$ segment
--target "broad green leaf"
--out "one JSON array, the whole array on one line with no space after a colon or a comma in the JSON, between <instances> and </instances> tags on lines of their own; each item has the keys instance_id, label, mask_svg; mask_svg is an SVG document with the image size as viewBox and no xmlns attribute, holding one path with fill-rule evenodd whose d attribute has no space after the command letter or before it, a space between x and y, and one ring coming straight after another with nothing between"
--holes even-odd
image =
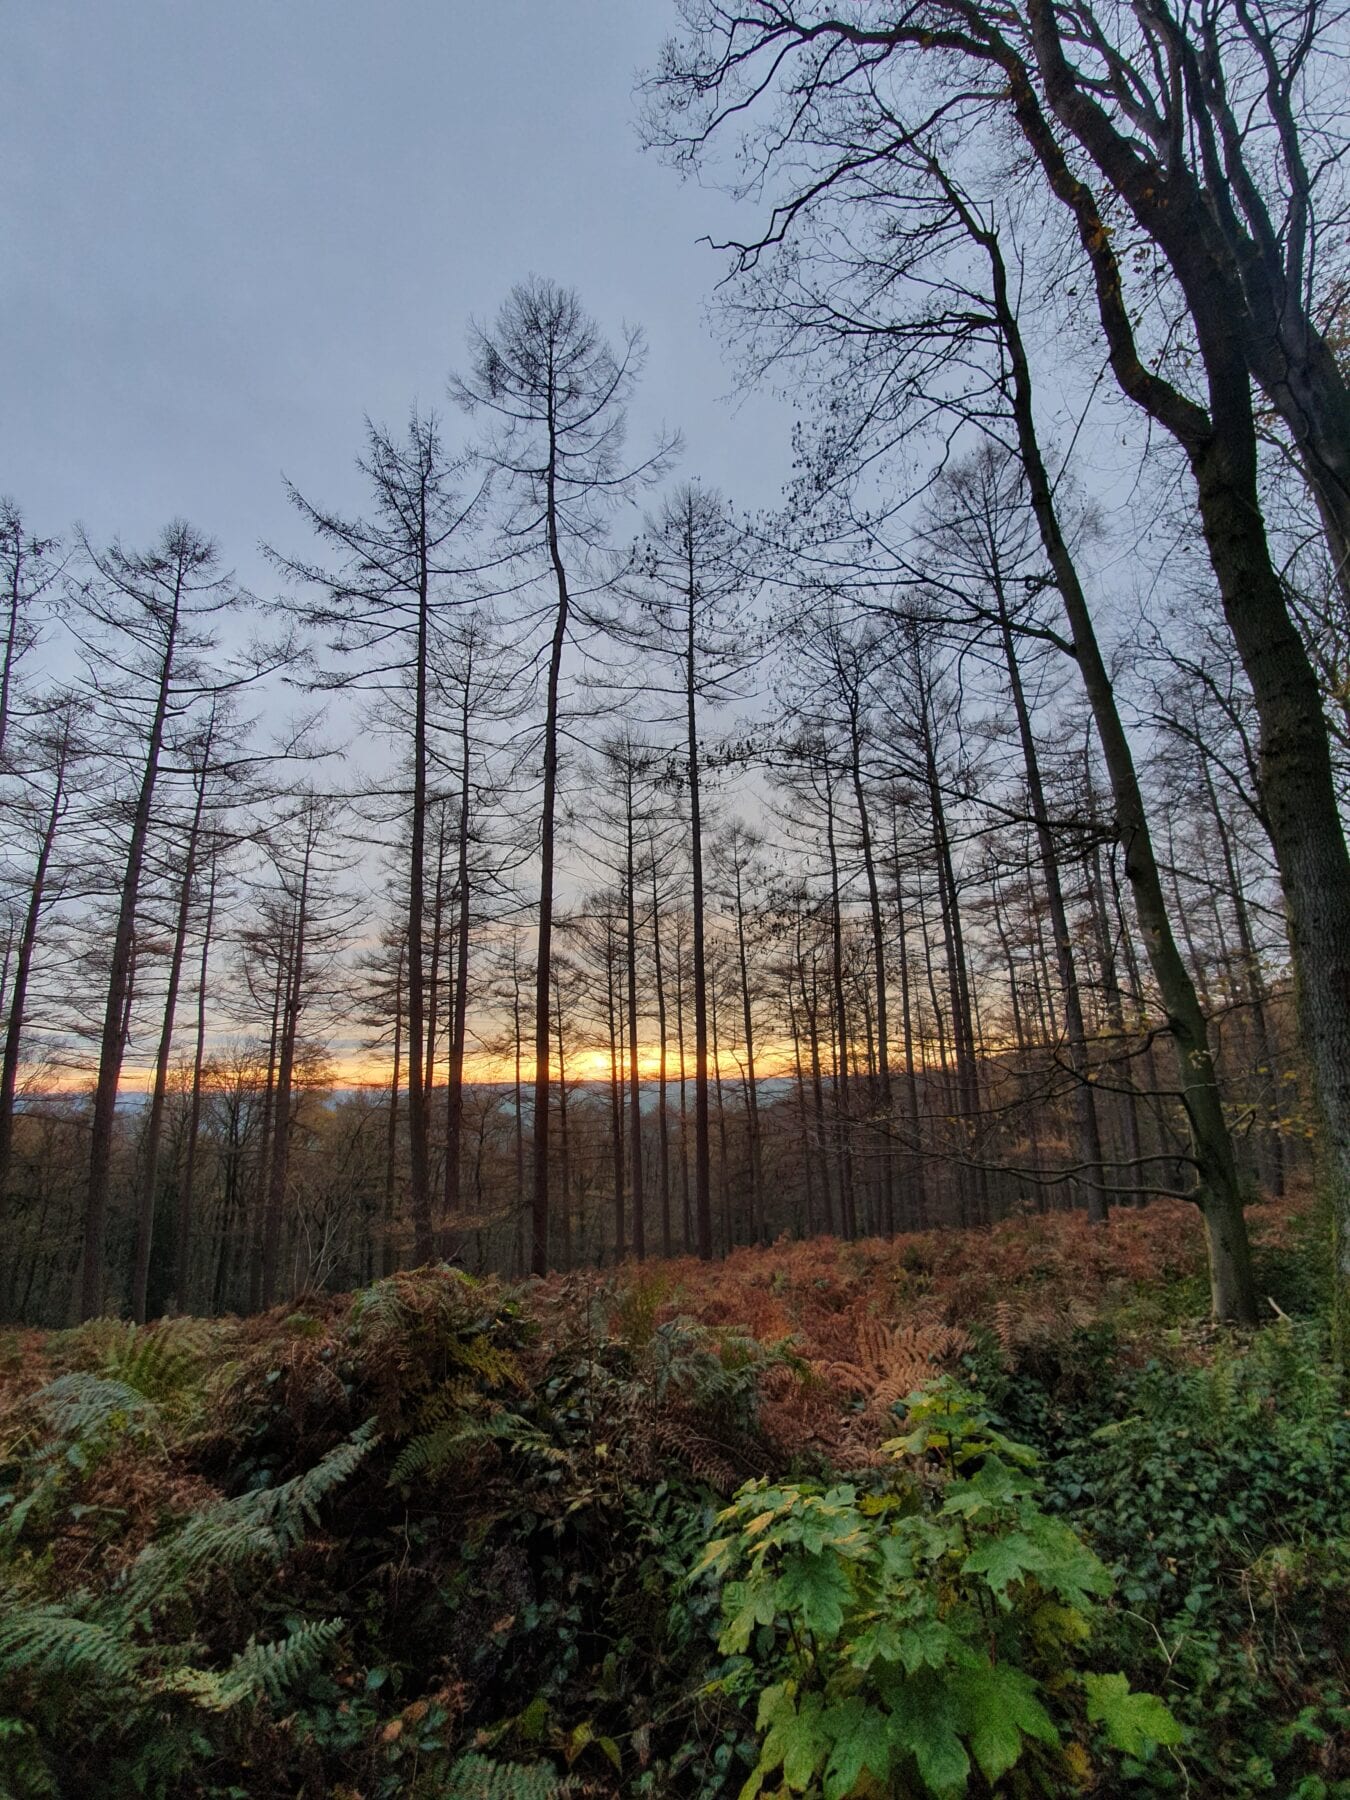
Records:
<instances>
[{"instance_id":1,"label":"broad green leaf","mask_svg":"<svg viewBox=\"0 0 1350 1800\"><path fill-rule=\"evenodd\" d=\"M823 1702L820 1695L804 1696L795 1718L789 1726L785 1726L782 1758L784 1778L790 1788L802 1793L811 1785L828 1751L828 1740L822 1724Z\"/></svg>"},{"instance_id":2,"label":"broad green leaf","mask_svg":"<svg viewBox=\"0 0 1350 1800\"><path fill-rule=\"evenodd\" d=\"M928 1791L939 1800L959 1800L967 1791L970 1760L957 1732L951 1696L937 1685L926 1685L909 1689L903 1709L891 1717L891 1741L912 1755Z\"/></svg>"},{"instance_id":3,"label":"broad green leaf","mask_svg":"<svg viewBox=\"0 0 1350 1800\"><path fill-rule=\"evenodd\" d=\"M822 1721L834 1744L827 1764L823 1786L825 1800L839 1800L851 1793L865 1769L878 1783L885 1781L891 1763L891 1744L886 1715L857 1696L853 1696L828 1709Z\"/></svg>"},{"instance_id":4,"label":"broad green leaf","mask_svg":"<svg viewBox=\"0 0 1350 1800\"><path fill-rule=\"evenodd\" d=\"M779 1609L802 1623L817 1637L829 1641L837 1637L842 1627L845 1605L851 1597L850 1581L836 1558L823 1554L794 1556L777 1583L776 1602Z\"/></svg>"},{"instance_id":5,"label":"broad green leaf","mask_svg":"<svg viewBox=\"0 0 1350 1800\"><path fill-rule=\"evenodd\" d=\"M1146 1691L1132 1692L1125 1674L1087 1674L1083 1676L1089 1721L1102 1727L1113 1747L1130 1756L1141 1757L1159 1745L1175 1745L1183 1740L1184 1730L1160 1697Z\"/></svg>"},{"instance_id":6,"label":"broad green leaf","mask_svg":"<svg viewBox=\"0 0 1350 1800\"><path fill-rule=\"evenodd\" d=\"M736 1607L719 1638L719 1647L726 1654L742 1654L746 1649L756 1625L771 1625L775 1617L775 1604L773 1586L764 1580L753 1583L734 1584L739 1592L727 1594L728 1605Z\"/></svg>"},{"instance_id":7,"label":"broad green leaf","mask_svg":"<svg viewBox=\"0 0 1350 1800\"><path fill-rule=\"evenodd\" d=\"M1046 1567L1049 1560L1048 1552L1024 1532L1016 1531L986 1541L967 1557L964 1567L965 1574L983 1574L990 1588L1002 1598L1008 1585L1029 1573L1037 1573Z\"/></svg>"},{"instance_id":8,"label":"broad green leaf","mask_svg":"<svg viewBox=\"0 0 1350 1800\"><path fill-rule=\"evenodd\" d=\"M1025 1735L1054 1746L1059 1741L1055 1727L1038 1698L1033 1680L1023 1671L1009 1665L993 1665L967 1671L956 1679L954 1686L966 1717L966 1733L972 1754L989 1784L994 1784L1017 1762Z\"/></svg>"},{"instance_id":9,"label":"broad green leaf","mask_svg":"<svg viewBox=\"0 0 1350 1800\"><path fill-rule=\"evenodd\" d=\"M710 1541L699 1560L692 1569L690 1578L694 1579L705 1573L717 1563L732 1542L732 1538L721 1538Z\"/></svg>"}]
</instances>

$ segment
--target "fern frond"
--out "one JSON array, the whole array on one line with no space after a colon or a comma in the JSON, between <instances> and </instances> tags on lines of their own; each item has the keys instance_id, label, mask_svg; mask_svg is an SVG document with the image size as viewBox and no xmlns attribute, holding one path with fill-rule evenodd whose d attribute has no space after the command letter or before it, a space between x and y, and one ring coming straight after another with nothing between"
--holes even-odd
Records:
<instances>
[{"instance_id":1,"label":"fern frond","mask_svg":"<svg viewBox=\"0 0 1350 1800\"><path fill-rule=\"evenodd\" d=\"M417 1435L406 1444L392 1466L388 1478L390 1486L408 1485L417 1477L437 1477L455 1460L457 1452L473 1444L481 1444L491 1439L491 1435L482 1423L459 1417L448 1419L429 1431Z\"/></svg>"},{"instance_id":2,"label":"fern frond","mask_svg":"<svg viewBox=\"0 0 1350 1800\"><path fill-rule=\"evenodd\" d=\"M122 1324L118 1335L110 1337L99 1366L100 1372L124 1383L171 1412L188 1411L204 1376L211 1353L219 1345L220 1331L212 1322L193 1318L168 1318L145 1327Z\"/></svg>"},{"instance_id":3,"label":"fern frond","mask_svg":"<svg viewBox=\"0 0 1350 1800\"><path fill-rule=\"evenodd\" d=\"M512 1352L492 1343L485 1336L476 1335L451 1343L448 1348L451 1361L460 1367L475 1371L488 1386L510 1386L522 1391L527 1386L527 1381L518 1359Z\"/></svg>"},{"instance_id":4,"label":"fern frond","mask_svg":"<svg viewBox=\"0 0 1350 1800\"><path fill-rule=\"evenodd\" d=\"M579 1792L579 1784L574 1777L561 1775L548 1764L495 1763L475 1752L459 1758L449 1771L445 1792L446 1800L562 1800Z\"/></svg>"},{"instance_id":5,"label":"fern frond","mask_svg":"<svg viewBox=\"0 0 1350 1800\"><path fill-rule=\"evenodd\" d=\"M454 1379L444 1383L424 1399L418 1409L417 1418L419 1429L427 1430L451 1420L459 1420L465 1411L482 1403L482 1396L476 1385L467 1379Z\"/></svg>"},{"instance_id":6,"label":"fern frond","mask_svg":"<svg viewBox=\"0 0 1350 1800\"><path fill-rule=\"evenodd\" d=\"M50 1433L69 1445L91 1446L123 1433L142 1440L155 1436L161 1423L158 1405L133 1386L113 1377L84 1372L63 1374L31 1396L29 1404L40 1413Z\"/></svg>"},{"instance_id":7,"label":"fern frond","mask_svg":"<svg viewBox=\"0 0 1350 1800\"><path fill-rule=\"evenodd\" d=\"M172 1536L148 1545L131 1565L115 1598L120 1615L128 1617L154 1607L185 1586L206 1567L236 1568L255 1558L277 1561L303 1540L311 1524L317 1522L319 1503L351 1476L377 1440L372 1422L368 1422L310 1469L275 1488L258 1490L215 1504L193 1515Z\"/></svg>"},{"instance_id":8,"label":"fern frond","mask_svg":"<svg viewBox=\"0 0 1350 1800\"><path fill-rule=\"evenodd\" d=\"M311 1621L297 1628L284 1638L264 1643L253 1641L237 1656L219 1679L228 1706L263 1697L279 1702L286 1697L287 1692L314 1670L333 1647L343 1631L345 1622L339 1617Z\"/></svg>"},{"instance_id":9,"label":"fern frond","mask_svg":"<svg viewBox=\"0 0 1350 1800\"><path fill-rule=\"evenodd\" d=\"M283 1550L291 1548L303 1539L310 1525L317 1523L319 1505L331 1493L348 1480L378 1440L374 1421L367 1421L307 1471L276 1488L261 1490L240 1498L252 1503L257 1521L271 1528Z\"/></svg>"},{"instance_id":10,"label":"fern frond","mask_svg":"<svg viewBox=\"0 0 1350 1800\"><path fill-rule=\"evenodd\" d=\"M74 1677L104 1685L133 1686L143 1655L117 1628L78 1615L70 1606L54 1602L33 1604L9 1593L0 1616L0 1677L21 1673L48 1677Z\"/></svg>"}]
</instances>

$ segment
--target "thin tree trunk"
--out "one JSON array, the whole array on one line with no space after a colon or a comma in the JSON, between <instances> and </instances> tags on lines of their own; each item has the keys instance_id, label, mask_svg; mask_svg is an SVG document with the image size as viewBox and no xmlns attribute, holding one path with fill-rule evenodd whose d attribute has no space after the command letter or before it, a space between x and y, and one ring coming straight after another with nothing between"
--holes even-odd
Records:
<instances>
[{"instance_id":1,"label":"thin tree trunk","mask_svg":"<svg viewBox=\"0 0 1350 1800\"><path fill-rule=\"evenodd\" d=\"M79 1307L81 1319L93 1318L103 1309L106 1229L118 1090L127 1039L127 1004L131 986L137 904L161 758L185 577L181 564L171 603L142 775L133 815L122 879L109 969L107 993L92 1114Z\"/></svg>"},{"instance_id":2,"label":"thin tree trunk","mask_svg":"<svg viewBox=\"0 0 1350 1800\"><path fill-rule=\"evenodd\" d=\"M453 1016L447 1073L445 1211L452 1219L461 1207L461 1170L462 1156L464 1067L466 1047L471 908L469 844L470 840L470 672L466 668L460 718L461 773L456 848L458 911L456 934Z\"/></svg>"},{"instance_id":3,"label":"thin tree trunk","mask_svg":"<svg viewBox=\"0 0 1350 1800\"><path fill-rule=\"evenodd\" d=\"M206 1034L208 965L214 925L217 883L217 852L213 846L210 857L207 885L207 898L198 971L195 1045L187 1140L185 1149L183 1178L176 1211L174 1297L178 1311L187 1311L194 1216L195 1189L202 1103Z\"/></svg>"},{"instance_id":4,"label":"thin tree trunk","mask_svg":"<svg viewBox=\"0 0 1350 1800\"><path fill-rule=\"evenodd\" d=\"M609 1044L612 1167L614 1192L613 1211L616 1262L622 1262L626 1252L623 1127L622 1104L622 1050L619 1040L622 1010L616 991L616 971L617 951L613 921L606 921L606 997Z\"/></svg>"},{"instance_id":5,"label":"thin tree trunk","mask_svg":"<svg viewBox=\"0 0 1350 1800\"><path fill-rule=\"evenodd\" d=\"M212 735L209 730L204 744L194 809L186 844L165 999L143 1155L132 1291L133 1319L140 1325L146 1321L155 1206L158 1195L160 1155L175 1018L195 884L198 843L205 803Z\"/></svg>"},{"instance_id":6,"label":"thin tree trunk","mask_svg":"<svg viewBox=\"0 0 1350 1800\"><path fill-rule=\"evenodd\" d=\"M628 1026L630 1128L630 1159L632 1199L632 1242L634 1255L641 1261L645 1256L645 1190L643 1164L641 1094L639 1060L637 972L636 869L635 865L633 773L630 765L626 780L626 861L625 882L626 904L626 974Z\"/></svg>"},{"instance_id":7,"label":"thin tree trunk","mask_svg":"<svg viewBox=\"0 0 1350 1800\"><path fill-rule=\"evenodd\" d=\"M0 1218L9 1198L16 1092L29 980L45 894L51 855L65 806L66 777L70 745L69 722L57 746L52 793L46 816L16 958L0 1077Z\"/></svg>"},{"instance_id":8,"label":"thin tree trunk","mask_svg":"<svg viewBox=\"0 0 1350 1800\"><path fill-rule=\"evenodd\" d=\"M553 979L558 1066L557 1077L559 1108L560 1192L559 1220L561 1247L561 1265L564 1270L571 1269L573 1262L572 1227L570 1192L571 1158L566 1067L565 1030L561 983L555 967Z\"/></svg>"},{"instance_id":9,"label":"thin tree trunk","mask_svg":"<svg viewBox=\"0 0 1350 1800\"><path fill-rule=\"evenodd\" d=\"M1264 1071L1266 1081L1273 1087L1277 1079L1273 1037L1269 1024L1266 993L1246 899L1231 839L1214 784L1209 759L1202 750L1200 760L1206 791L1219 840L1239 939L1247 995L1252 1014L1258 1074ZM1262 1119L1262 1141L1267 1153L1267 1176L1273 1196L1282 1196L1285 1188L1284 1152L1277 1107L1272 1115L1268 1109Z\"/></svg>"},{"instance_id":10,"label":"thin tree trunk","mask_svg":"<svg viewBox=\"0 0 1350 1800\"><path fill-rule=\"evenodd\" d=\"M688 1089L684 997L683 912L677 912L677 933L675 958L677 1043L679 1061L680 1125L679 1158L682 1232L685 1255L694 1254L695 1240L688 1149Z\"/></svg>"},{"instance_id":11,"label":"thin tree trunk","mask_svg":"<svg viewBox=\"0 0 1350 1800\"><path fill-rule=\"evenodd\" d=\"M1237 1168L1219 1094L1207 1023L1173 937L1132 755L1074 559L1061 530L1051 482L1037 437L1030 375L999 245L992 235L968 224L967 228L990 256L995 308L1010 361L1010 394L1020 453L1041 538L1065 608L1077 660L1111 779L1117 831L1150 960L1170 1023L1198 1179L1197 1201L1204 1219L1209 1253L1212 1303L1216 1317L1254 1322L1256 1299ZM1343 1054L1339 1083L1345 1088L1346 1160L1350 1169L1350 1043L1331 1033ZM1337 820L1338 858L1345 870L1344 893L1350 897L1350 872ZM1295 734L1302 747L1293 760L1299 764L1307 752L1307 731L1301 724ZM1342 952L1350 957L1350 918L1341 921ZM1341 991L1350 993L1349 969ZM1339 1015L1350 1026L1343 1003Z\"/></svg>"},{"instance_id":12,"label":"thin tree trunk","mask_svg":"<svg viewBox=\"0 0 1350 1800\"><path fill-rule=\"evenodd\" d=\"M837 849L832 775L827 764L824 768L828 859L830 884L831 968L836 1051L834 1089L840 1184L841 1234L850 1239L857 1237L852 1146L852 1128L849 1089L848 1031L843 974L843 947L841 889Z\"/></svg>"},{"instance_id":13,"label":"thin tree trunk","mask_svg":"<svg viewBox=\"0 0 1350 1800\"><path fill-rule=\"evenodd\" d=\"M430 579L426 508L426 475L423 467L418 535L417 623L414 678L413 783L410 834L407 946L409 1189L414 1235L414 1259L418 1265L429 1263L435 1254L430 1189L429 1133L429 1082L424 1079L425 989L424 948L425 912L425 844L428 763L427 696L429 640Z\"/></svg>"},{"instance_id":14,"label":"thin tree trunk","mask_svg":"<svg viewBox=\"0 0 1350 1800\"><path fill-rule=\"evenodd\" d=\"M746 1056L746 1080L745 1085L750 1161L752 1238L758 1236L763 1216L764 1196L762 1152L755 1059L753 1014L747 949L741 865L738 858L735 871L735 891L738 959Z\"/></svg>"},{"instance_id":15,"label":"thin tree trunk","mask_svg":"<svg viewBox=\"0 0 1350 1800\"><path fill-rule=\"evenodd\" d=\"M685 668L686 685L687 767L689 785L695 1035L695 1225L698 1256L706 1260L712 1257L711 1163L709 1100L707 979L705 948L705 908L699 758L696 698L696 583L692 538L688 544Z\"/></svg>"},{"instance_id":16,"label":"thin tree trunk","mask_svg":"<svg viewBox=\"0 0 1350 1800\"><path fill-rule=\"evenodd\" d=\"M928 1211L917 1076L914 1053L914 1037L908 951L908 930L902 884L899 842L898 811L893 807L891 812L894 879L894 900L900 969L903 1042L905 1059L907 1113L911 1137L910 1176L912 1184L912 1196L905 1221L907 1228L925 1229L928 1222Z\"/></svg>"},{"instance_id":17,"label":"thin tree trunk","mask_svg":"<svg viewBox=\"0 0 1350 1800\"><path fill-rule=\"evenodd\" d=\"M540 894L537 929L532 1197L531 1222L531 1271L537 1275L547 1274L550 1200L549 1136L550 1114L551 967L554 893L555 823L558 765L558 718L562 659L567 637L570 603L568 579L561 552L556 486L558 448L551 390L548 414L548 450L545 477L545 518L548 552L555 579L557 607L550 650L546 694L543 783L540 836Z\"/></svg>"},{"instance_id":18,"label":"thin tree trunk","mask_svg":"<svg viewBox=\"0 0 1350 1800\"><path fill-rule=\"evenodd\" d=\"M999 560L995 551L992 558L992 586L996 601L1006 669L1016 717L1055 950L1064 1008L1068 1057L1075 1084L1073 1100L1077 1121L1080 1160L1084 1167L1081 1179L1089 1221L1104 1224L1108 1218L1100 1127L1090 1076L1088 1045L1072 941L1031 716L1027 704Z\"/></svg>"},{"instance_id":19,"label":"thin tree trunk","mask_svg":"<svg viewBox=\"0 0 1350 1800\"><path fill-rule=\"evenodd\" d=\"M394 1016L393 1063L386 1131L383 1209L384 1224L381 1263L382 1276L386 1278L393 1274L397 1265L395 1237L399 1095L402 1071L402 1032L404 1012L404 979L406 943L400 942L396 967L393 1010Z\"/></svg>"},{"instance_id":20,"label":"thin tree trunk","mask_svg":"<svg viewBox=\"0 0 1350 1800\"><path fill-rule=\"evenodd\" d=\"M882 1225L886 1235L893 1235L896 1228L896 1163L893 1145L893 1106L888 1017L888 980L884 926L869 807L863 782L860 727L855 708L850 717L850 771L859 820L860 846L868 895L876 1016L878 1095L882 1124Z\"/></svg>"},{"instance_id":21,"label":"thin tree trunk","mask_svg":"<svg viewBox=\"0 0 1350 1800\"><path fill-rule=\"evenodd\" d=\"M655 846L649 843L652 878L652 926L655 990L659 1044L658 1094L657 1122L658 1126L658 1170L662 1255L668 1259L673 1254L671 1208L668 1093L667 1007L664 977L658 881Z\"/></svg>"},{"instance_id":22,"label":"thin tree trunk","mask_svg":"<svg viewBox=\"0 0 1350 1800\"><path fill-rule=\"evenodd\" d=\"M265 1311L273 1304L280 1267L281 1234L285 1212L292 1122L291 1109L293 1075L303 997L309 885L314 841L311 829L307 835L299 892L294 914L289 981L283 1014L273 1131L273 1144L263 1236L262 1277L262 1307Z\"/></svg>"}]
</instances>

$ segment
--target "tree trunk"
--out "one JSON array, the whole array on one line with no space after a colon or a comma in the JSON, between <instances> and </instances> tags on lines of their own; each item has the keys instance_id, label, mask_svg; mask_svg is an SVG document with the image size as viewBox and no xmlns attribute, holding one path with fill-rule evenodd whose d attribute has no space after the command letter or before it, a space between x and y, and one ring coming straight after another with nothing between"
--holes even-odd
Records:
<instances>
[{"instance_id":1,"label":"tree trunk","mask_svg":"<svg viewBox=\"0 0 1350 1800\"><path fill-rule=\"evenodd\" d=\"M630 1130L630 1175L632 1195L632 1242L634 1255L641 1261L645 1256L645 1204L638 1029L636 885L633 774L630 765L626 777L626 858L625 881L626 911L626 977L628 1024Z\"/></svg>"},{"instance_id":2,"label":"tree trunk","mask_svg":"<svg viewBox=\"0 0 1350 1800\"><path fill-rule=\"evenodd\" d=\"M381 1263L381 1275L386 1278L393 1274L397 1264L395 1238L399 1094L402 1070L402 1033L404 1010L404 976L406 944L400 942L395 974L393 1060L389 1106L386 1128L383 1211L384 1224Z\"/></svg>"},{"instance_id":3,"label":"tree trunk","mask_svg":"<svg viewBox=\"0 0 1350 1800\"><path fill-rule=\"evenodd\" d=\"M673 1254L671 1208L668 1098L667 1007L664 977L658 881L655 846L649 845L651 857L652 891L652 926L655 990L659 1044L658 1101L657 1113L658 1133L658 1170L662 1255L668 1259Z\"/></svg>"},{"instance_id":4,"label":"tree trunk","mask_svg":"<svg viewBox=\"0 0 1350 1800\"><path fill-rule=\"evenodd\" d=\"M418 604L414 680L413 781L410 833L407 951L409 1174L409 1192L414 1234L414 1260L419 1265L429 1263L435 1254L430 1188L429 1143L429 1082L424 1079L425 987L424 950L425 908L425 841L427 798L427 673L429 642L429 565L424 480L422 493L423 511L419 521Z\"/></svg>"},{"instance_id":5,"label":"tree trunk","mask_svg":"<svg viewBox=\"0 0 1350 1800\"><path fill-rule=\"evenodd\" d=\"M0 1218L9 1198L16 1092L29 979L44 900L51 854L65 805L66 775L70 744L70 731L68 725L58 744L51 799L47 812L16 958L0 1076Z\"/></svg>"},{"instance_id":6,"label":"tree trunk","mask_svg":"<svg viewBox=\"0 0 1350 1800\"><path fill-rule=\"evenodd\" d=\"M699 758L696 698L696 619L697 589L692 542L689 547L686 596L687 603L685 656L687 747L687 767L689 784L695 1038L695 1225L698 1256L706 1260L712 1256L711 1168L708 1051L708 1012L705 946L705 911Z\"/></svg>"},{"instance_id":7,"label":"tree trunk","mask_svg":"<svg viewBox=\"0 0 1350 1800\"><path fill-rule=\"evenodd\" d=\"M291 939L289 976L283 1014L274 1113L273 1140L263 1238L261 1306L265 1311L274 1303L280 1264L281 1235L285 1213L292 1122L291 1105L294 1067L303 997L309 885L314 838L311 833L307 838Z\"/></svg>"},{"instance_id":8,"label":"tree trunk","mask_svg":"<svg viewBox=\"0 0 1350 1800\"><path fill-rule=\"evenodd\" d=\"M132 1292L133 1319L140 1325L146 1321L155 1206L158 1195L160 1155L177 1003L187 938L196 873L197 849L206 797L211 741L209 731L204 746L193 814L186 843L163 1014L143 1156Z\"/></svg>"},{"instance_id":9,"label":"tree trunk","mask_svg":"<svg viewBox=\"0 0 1350 1800\"><path fill-rule=\"evenodd\" d=\"M461 1207L464 1066L466 1046L471 908L469 847L470 763L469 675L466 671L460 718L461 775L456 847L458 911L456 933L453 1014L447 1073L445 1210L452 1219Z\"/></svg>"},{"instance_id":10,"label":"tree trunk","mask_svg":"<svg viewBox=\"0 0 1350 1800\"><path fill-rule=\"evenodd\" d=\"M94 1317L102 1311L107 1216L118 1090L127 1037L127 1005L130 992L137 905L159 769L177 641L184 576L181 570L175 585L159 669L153 713L123 871L111 956L92 1117L79 1309L82 1320Z\"/></svg>"},{"instance_id":11,"label":"tree trunk","mask_svg":"<svg viewBox=\"0 0 1350 1800\"><path fill-rule=\"evenodd\" d=\"M1019 735L1063 998L1068 1057L1075 1081L1074 1101L1083 1174L1080 1178L1090 1222L1104 1223L1108 1216L1100 1126L1092 1087L1086 1031L1070 929L1031 717L1025 694L1001 570L996 551L992 560L992 584L997 606L1004 657Z\"/></svg>"},{"instance_id":12,"label":"tree trunk","mask_svg":"<svg viewBox=\"0 0 1350 1800\"><path fill-rule=\"evenodd\" d=\"M178 1312L190 1311L188 1304L197 1163L201 1117L206 1038L207 976L215 913L217 878L217 854L214 847L210 854L206 907L198 972L196 1031L188 1128L182 1185L179 1193L175 1227L174 1299Z\"/></svg>"},{"instance_id":13,"label":"tree trunk","mask_svg":"<svg viewBox=\"0 0 1350 1800\"><path fill-rule=\"evenodd\" d=\"M570 600L567 572L561 554L556 486L558 448L550 392L545 516L548 550L556 585L557 605L547 678L540 844L540 895L537 933L532 1198L531 1221L531 1272L541 1276L547 1273L550 1199L549 1136L550 1124L551 955L553 920L556 800L558 767L558 717L562 659L568 631Z\"/></svg>"},{"instance_id":14,"label":"tree trunk","mask_svg":"<svg viewBox=\"0 0 1350 1800\"><path fill-rule=\"evenodd\" d=\"M966 225L990 256L996 313L1009 355L1012 406L1021 455L1042 543L1063 600L1075 654L1110 776L1119 838L1141 928L1173 1036L1198 1181L1197 1201L1203 1214L1210 1258L1212 1304L1216 1317L1253 1323L1256 1317L1256 1302L1237 1166L1221 1103L1205 1017L1173 937L1133 759L1076 566L1060 526L1053 490L1036 431L1030 374L997 240ZM1347 1154L1350 1160L1350 1044L1346 1043ZM1350 955L1350 917L1344 933Z\"/></svg>"},{"instance_id":15,"label":"tree trunk","mask_svg":"<svg viewBox=\"0 0 1350 1800\"><path fill-rule=\"evenodd\" d=\"M738 959L746 1056L746 1100L751 1182L751 1215L752 1237L758 1236L763 1218L764 1195L762 1153L755 1058L753 1014L748 962L741 866L738 858L735 873L735 887Z\"/></svg>"}]
</instances>

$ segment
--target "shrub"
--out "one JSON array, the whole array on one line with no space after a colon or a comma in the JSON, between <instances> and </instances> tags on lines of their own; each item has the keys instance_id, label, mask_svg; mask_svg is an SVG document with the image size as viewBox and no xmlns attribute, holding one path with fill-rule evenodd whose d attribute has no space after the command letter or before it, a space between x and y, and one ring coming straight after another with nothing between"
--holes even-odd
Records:
<instances>
[{"instance_id":1,"label":"shrub","mask_svg":"<svg viewBox=\"0 0 1350 1800\"><path fill-rule=\"evenodd\" d=\"M837 1799L901 1783L939 1799L966 1794L973 1766L992 1787L1025 1757L1037 1761L1046 1780L1068 1786L1091 1766L1082 1738L1093 1725L1112 1749L1140 1759L1183 1735L1160 1699L1131 1691L1123 1676L1079 1672L1097 1601L1111 1590L1108 1572L1072 1529L1046 1512L1034 1454L1000 1435L977 1397L945 1377L910 1404L907 1435L893 1441L894 1478L875 1493L850 1485L748 1483L719 1518L730 1530L710 1543L696 1569L723 1579L721 1649L730 1659L725 1684L743 1694L758 1690L759 1760L742 1793L749 1800L780 1770L783 1792Z\"/></svg>"}]
</instances>

